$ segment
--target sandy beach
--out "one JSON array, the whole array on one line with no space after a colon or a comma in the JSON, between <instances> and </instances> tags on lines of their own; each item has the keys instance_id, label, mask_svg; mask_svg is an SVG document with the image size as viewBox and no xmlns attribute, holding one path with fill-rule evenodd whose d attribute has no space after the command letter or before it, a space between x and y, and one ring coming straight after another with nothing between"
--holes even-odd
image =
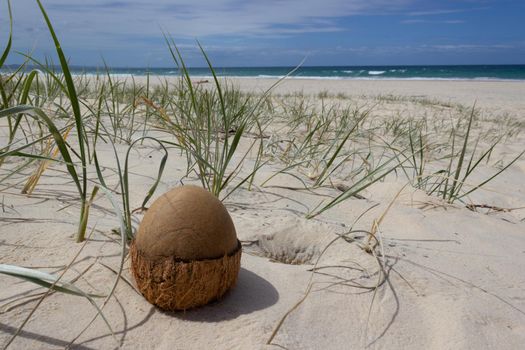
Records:
<instances>
[{"instance_id":1,"label":"sandy beach","mask_svg":"<svg viewBox=\"0 0 525 350\"><path fill-rule=\"evenodd\" d=\"M525 148L525 81L369 80L288 79L276 86L255 115L260 128L253 122L243 135L232 163L243 165L221 195L234 223L244 250L237 285L221 299L201 308L178 312L164 312L149 304L135 288L126 254L123 275L110 299L95 299L113 329L113 336L100 316L90 323L98 311L83 297L54 292L44 299L11 345L12 349L113 349L519 349L525 341L525 156L515 159ZM90 207L86 243L75 243L80 207L78 194L63 162L52 162L44 171L31 195L20 193L40 160L21 168L26 159L10 155L0 167L0 263L32 268L59 275L71 264L62 278L91 293L107 296L115 282L123 248L118 233L119 223L109 199L99 191ZM96 106L106 108L98 120L108 129L95 146L105 181L121 203L116 152L122 164L130 141L146 135L173 142L178 140L161 118L175 116L180 100L168 104L155 95L116 104L109 112L109 103L99 103L96 92L79 93L90 136L96 129ZM0 274L0 344L6 344L48 289L12 277ZM157 143L145 142L133 148L129 157L130 208L139 208L156 177L163 151ZM188 171L187 153L171 144L165 170L152 199L180 184L202 185L197 173ZM257 100L276 79L229 79L228 83ZM450 169L449 190L460 158L465 159L456 194L441 193L436 184L445 178L444 169ZM0 147L7 145L8 129L6 121L0 121ZM87 168L90 187L99 181L92 161ZM143 213L135 210L131 217L134 230L139 226ZM23 129L36 140L36 124L26 123ZM50 102L44 108L58 117L63 113ZM77 148L75 128L68 139L73 150ZM114 145L109 140L113 131L121 133ZM116 130L112 115L124 117ZM251 180L234 187L257 168ZM320 210L342 195L344 200ZM145 84L145 78L136 78L137 87ZM464 143L468 146L463 158L460 153ZM465 178L465 167L475 165ZM330 160L340 144L342 150Z\"/></svg>"},{"instance_id":2,"label":"sandy beach","mask_svg":"<svg viewBox=\"0 0 525 350\"><path fill-rule=\"evenodd\" d=\"M525 91L525 85L523 81L465 80L407 80L383 79L369 80L347 79L295 79L291 78L284 81L274 89L274 93L288 93L292 91L301 91L307 94L316 94L324 91L335 94L340 93L351 95L398 95L418 97L424 96L438 100L471 104L476 100L485 106L498 104L502 107L516 105L521 106L521 97ZM259 90L264 91L277 81L276 79L254 78L239 78L232 80L244 90Z\"/></svg>"}]
</instances>

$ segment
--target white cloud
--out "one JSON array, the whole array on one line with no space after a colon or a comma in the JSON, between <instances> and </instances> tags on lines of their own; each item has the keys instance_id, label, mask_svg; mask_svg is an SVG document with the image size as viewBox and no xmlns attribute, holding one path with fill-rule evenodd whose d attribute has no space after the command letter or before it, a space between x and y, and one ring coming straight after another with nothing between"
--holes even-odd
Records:
<instances>
[{"instance_id":1,"label":"white cloud","mask_svg":"<svg viewBox=\"0 0 525 350\"><path fill-rule=\"evenodd\" d=\"M435 9L437 10L423 11L418 11L410 12L406 15L411 16L431 16L448 14L452 14L466 12L466 10L462 9Z\"/></svg>"},{"instance_id":2,"label":"white cloud","mask_svg":"<svg viewBox=\"0 0 525 350\"><path fill-rule=\"evenodd\" d=\"M475 11L486 10L490 8L488 7L471 7L467 8L447 9L438 9L423 11L413 11L406 14L409 16L433 16L444 15L462 13Z\"/></svg>"},{"instance_id":3,"label":"white cloud","mask_svg":"<svg viewBox=\"0 0 525 350\"><path fill-rule=\"evenodd\" d=\"M463 20L436 20L416 19L412 19L410 20L404 20L400 22L403 24L427 24L425 23L432 24L461 24L466 22Z\"/></svg>"},{"instance_id":4,"label":"white cloud","mask_svg":"<svg viewBox=\"0 0 525 350\"><path fill-rule=\"evenodd\" d=\"M338 18L377 11L397 10L414 0L286 0L247 1L239 0L179 0L175 1L163 0L150 1L146 0L116 1L92 0L43 0L44 6L61 36L85 47L91 44L98 46L114 45L124 38L135 37L138 41L150 37L160 37L161 27L178 38L202 38L216 36L257 36L290 35L303 33L340 31L345 29L338 24ZM43 23L35 0L18 0L13 2L17 33L19 37L35 39L35 33L44 31Z\"/></svg>"},{"instance_id":5,"label":"white cloud","mask_svg":"<svg viewBox=\"0 0 525 350\"><path fill-rule=\"evenodd\" d=\"M443 44L439 45L424 45L420 46L421 50L435 51L444 52L475 52L498 51L508 49L514 49L520 47L514 44Z\"/></svg>"}]
</instances>

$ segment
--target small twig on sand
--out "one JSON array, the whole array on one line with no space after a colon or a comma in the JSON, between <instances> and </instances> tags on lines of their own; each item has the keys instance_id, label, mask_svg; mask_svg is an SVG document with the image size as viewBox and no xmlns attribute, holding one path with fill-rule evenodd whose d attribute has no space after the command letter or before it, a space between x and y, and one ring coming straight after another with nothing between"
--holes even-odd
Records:
<instances>
[{"instance_id":1,"label":"small twig on sand","mask_svg":"<svg viewBox=\"0 0 525 350\"><path fill-rule=\"evenodd\" d=\"M476 212L478 208L487 209L492 210L498 212L512 212L510 211L525 209L525 207L509 208L505 208L484 204L467 204L466 207L468 209Z\"/></svg>"}]
</instances>

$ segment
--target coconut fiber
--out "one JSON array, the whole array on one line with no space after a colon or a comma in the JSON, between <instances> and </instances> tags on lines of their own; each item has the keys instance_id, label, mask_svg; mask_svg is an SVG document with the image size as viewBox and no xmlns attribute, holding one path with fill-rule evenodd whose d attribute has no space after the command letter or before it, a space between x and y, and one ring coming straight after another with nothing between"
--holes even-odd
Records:
<instances>
[{"instance_id":1,"label":"coconut fiber","mask_svg":"<svg viewBox=\"0 0 525 350\"><path fill-rule=\"evenodd\" d=\"M132 262L132 273L140 291L149 302L164 310L184 310L204 305L223 296L231 287L235 285L240 268L241 246L239 241L236 250L230 254L220 258L189 261L182 261L173 256L158 260L149 259L139 252L133 240L130 250Z\"/></svg>"}]
</instances>

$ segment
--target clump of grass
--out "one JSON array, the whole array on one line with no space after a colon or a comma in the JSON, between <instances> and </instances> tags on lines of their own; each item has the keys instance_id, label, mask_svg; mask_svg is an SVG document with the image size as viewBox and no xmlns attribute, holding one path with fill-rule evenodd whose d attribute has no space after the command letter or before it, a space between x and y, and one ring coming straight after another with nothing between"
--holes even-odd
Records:
<instances>
[{"instance_id":1,"label":"clump of grass","mask_svg":"<svg viewBox=\"0 0 525 350\"><path fill-rule=\"evenodd\" d=\"M470 115L460 151L456 163L455 144L458 137L454 128L452 131L452 143L449 166L445 169L437 173L443 178L429 190L429 194L435 193L451 204L452 203L465 197L484 186L498 176L519 159L525 152L525 150L520 153L507 164L485 180L467 190L463 190L464 186L469 183L469 179L481 162L488 159L496 146L500 142L500 138L485 150L476 158L479 139L476 142L469 155L469 142L475 111L474 106Z\"/></svg>"},{"instance_id":2,"label":"clump of grass","mask_svg":"<svg viewBox=\"0 0 525 350\"><path fill-rule=\"evenodd\" d=\"M264 101L265 94L258 101L253 101L251 97L242 95L239 91L220 82L204 49L198 44L213 76L214 86L209 88L193 83L181 54L173 41L166 37L166 42L173 58L181 73L177 99L169 103L169 111L149 103L156 111L160 120L164 126L177 140L176 145L185 152L188 163L187 170L188 174L195 173L204 188L208 190L217 197L225 199L238 188L248 181L252 181L255 174L262 164L260 156L262 148L262 127L258 119L258 109ZM259 146L252 170L246 175L239 179L245 161L258 142ZM241 150L241 145L243 138L250 131L255 132L255 138L246 148ZM236 180L232 187L224 196L220 195Z\"/></svg>"},{"instance_id":3,"label":"clump of grass","mask_svg":"<svg viewBox=\"0 0 525 350\"><path fill-rule=\"evenodd\" d=\"M449 131L449 142L442 145L430 144L428 135L423 134L424 125L408 121L408 131L405 125L399 135L407 135L409 146L406 152L399 152L399 156L408 166L403 165L402 169L407 177L415 187L424 190L427 194L437 196L449 203L453 203L457 201L462 201L465 197L481 188L498 176L519 159L525 152L520 153L496 172L484 180L475 185L470 184L470 179L482 163L488 162L492 153L507 133L498 136L490 145L479 151L482 135L478 136L473 145L471 140L476 112L476 108L472 107L466 125L462 124L463 120L459 119L455 126ZM448 153L442 159L447 161L447 166L429 173L427 165L432 157L429 153L434 148ZM411 173L407 172L408 167L412 169ZM458 131L463 128L463 132Z\"/></svg>"},{"instance_id":4,"label":"clump of grass","mask_svg":"<svg viewBox=\"0 0 525 350\"><path fill-rule=\"evenodd\" d=\"M373 136L364 124L374 106L364 109L348 107L341 108L332 104L326 104L322 101L319 109L309 105L303 98L299 99L295 98L295 106L285 104L284 109L287 113L291 113L284 121L290 127L284 132L292 138L286 140L286 148L280 148L284 140L278 139L268 146L274 159L284 163L285 167L269 176L262 184L263 187L279 175L291 176L302 184L303 188L286 186L286 188L311 192L323 187L338 188L339 192L327 200L321 202L307 214L307 218L313 218L352 197L361 198L360 192L377 182L382 180L396 169L400 164L398 157L394 154L387 155L382 147L373 144ZM343 179L351 184L342 186L334 186L333 178ZM375 158L376 151L378 147L383 150L379 157Z\"/></svg>"}]
</instances>

